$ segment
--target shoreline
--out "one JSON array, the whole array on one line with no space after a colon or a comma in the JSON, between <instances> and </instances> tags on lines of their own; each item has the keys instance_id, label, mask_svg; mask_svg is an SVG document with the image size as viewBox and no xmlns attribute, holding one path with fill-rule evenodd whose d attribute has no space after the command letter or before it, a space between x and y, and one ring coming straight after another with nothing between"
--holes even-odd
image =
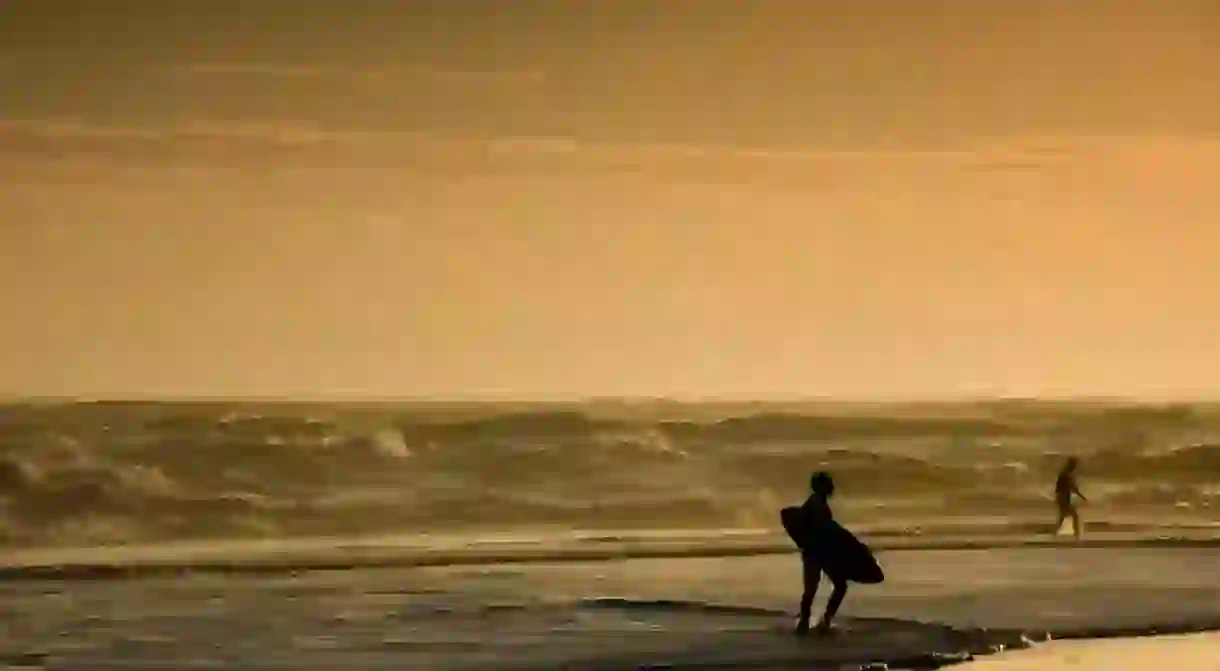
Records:
<instances>
[{"instance_id":1,"label":"shoreline","mask_svg":"<svg viewBox=\"0 0 1220 671\"><path fill-rule=\"evenodd\" d=\"M993 629L956 627L933 621L887 618L845 618L852 626L871 625L878 627L913 628L939 632L944 639L922 651L900 650L881 654L849 649L829 650L824 653L838 658L811 660L809 651L798 649L786 655L769 656L765 661L722 660L712 661L702 659L683 662L666 662L640 667L633 662L621 668L662 668L676 671L682 669L755 669L770 671L792 668L806 669L811 662L884 669L910 671L956 667L1039 649L1064 643L1079 646L1094 642L1111 642L1153 640L1161 638L1207 635L1220 636L1220 614L1215 620L1172 623L1153 623L1136 627L1096 627L1053 629ZM812 634L808 639L801 640L801 644L818 645L819 639ZM761 610L764 614L780 617L790 614ZM616 671L620 666L612 665L597 667ZM715 605L703 605L706 610L717 610ZM842 645L842 640L837 637L828 640ZM662 604L674 608L686 604ZM760 609L731 609L742 612Z\"/></svg>"},{"instance_id":2,"label":"shoreline","mask_svg":"<svg viewBox=\"0 0 1220 671\"><path fill-rule=\"evenodd\" d=\"M977 656L971 660L951 666L962 671L1064 671L1068 669L1081 669L1146 668L1156 665L1168 666L1176 671L1211 671L1216 668L1215 661L1220 655L1220 632L1175 633L1107 640L1060 641L1037 646L1033 649L1004 651L999 653Z\"/></svg>"},{"instance_id":3,"label":"shoreline","mask_svg":"<svg viewBox=\"0 0 1220 671\"><path fill-rule=\"evenodd\" d=\"M1160 637L1220 632L1214 549L1171 548L1153 538L1093 538L1094 550L1031 538L1025 549L895 550L883 561L892 574L884 585L854 593L833 637L793 637L795 563L789 555L724 559L679 558L590 564L557 562L395 571L293 571L281 576L171 576L161 580L13 581L3 585L13 607L7 647L27 660L37 657L57 668L86 668L100 658L116 667L187 655L210 659L208 668L332 668L575 669L750 669L772 671L803 668L928 669L1000 661L1023 664L1080 652L1121 661L1115 650L1136 649L1153 660L1162 643L1139 643ZM130 567L129 576L149 575L165 566ZM289 568L264 564L262 572ZM1136 543L1156 549L1125 550ZM242 559L230 559L240 573Z\"/></svg>"},{"instance_id":4,"label":"shoreline","mask_svg":"<svg viewBox=\"0 0 1220 671\"><path fill-rule=\"evenodd\" d=\"M158 545L12 551L0 564L0 581L35 580L97 580L132 579L189 574L293 574L306 572L424 568L526 564L607 562L638 559L684 559L750 557L797 554L789 540L770 535L763 538L676 539L630 540L595 538L555 542L503 541L474 541L442 547L347 538L327 539L298 539L286 542L240 542L194 543L184 546ZM1220 534L1210 533L1097 533L1079 541L1061 537L1016 537L1012 536L871 538L863 533L861 537L877 554L930 551L978 551L998 549L1201 548L1220 548Z\"/></svg>"}]
</instances>

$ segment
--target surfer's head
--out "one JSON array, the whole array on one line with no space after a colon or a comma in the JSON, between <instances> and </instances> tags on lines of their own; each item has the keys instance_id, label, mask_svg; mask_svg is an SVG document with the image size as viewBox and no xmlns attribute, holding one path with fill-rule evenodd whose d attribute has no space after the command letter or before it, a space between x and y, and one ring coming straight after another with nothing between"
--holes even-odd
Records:
<instances>
[{"instance_id":1,"label":"surfer's head","mask_svg":"<svg viewBox=\"0 0 1220 671\"><path fill-rule=\"evenodd\" d=\"M826 471L819 471L812 474L810 481L810 488L812 492L824 498L828 498L834 494L834 485L832 477Z\"/></svg>"},{"instance_id":2,"label":"surfer's head","mask_svg":"<svg viewBox=\"0 0 1220 671\"><path fill-rule=\"evenodd\" d=\"M1065 463L1064 470L1067 472L1073 472L1077 469L1078 463L1078 459L1075 457L1068 457Z\"/></svg>"}]
</instances>

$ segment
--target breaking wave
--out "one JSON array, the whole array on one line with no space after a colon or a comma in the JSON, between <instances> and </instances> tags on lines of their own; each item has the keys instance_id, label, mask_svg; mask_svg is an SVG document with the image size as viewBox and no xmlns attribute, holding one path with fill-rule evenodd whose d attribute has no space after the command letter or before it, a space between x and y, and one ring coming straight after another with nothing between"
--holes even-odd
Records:
<instances>
[{"instance_id":1,"label":"breaking wave","mask_svg":"<svg viewBox=\"0 0 1220 671\"><path fill-rule=\"evenodd\" d=\"M1213 521L1220 487L1220 418L1182 410L967 407L933 411L722 408L710 406L518 408L475 406L397 406L144 403L73 403L56 405L11 405L0 408L0 543L25 546L155 541L192 538L259 537L532 527L627 528L715 528L772 526L776 508L803 495L808 471L826 467L840 482L836 513L853 523L879 525L970 515L1045 516L1050 483L1064 451L1085 455L1085 479L1098 515L1170 515Z\"/></svg>"}]
</instances>

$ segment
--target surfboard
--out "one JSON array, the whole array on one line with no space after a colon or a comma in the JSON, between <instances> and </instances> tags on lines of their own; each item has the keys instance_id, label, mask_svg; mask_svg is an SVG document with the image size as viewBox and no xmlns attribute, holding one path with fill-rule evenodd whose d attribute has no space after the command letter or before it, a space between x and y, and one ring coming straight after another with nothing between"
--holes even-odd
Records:
<instances>
[{"instance_id":1,"label":"surfboard","mask_svg":"<svg viewBox=\"0 0 1220 671\"><path fill-rule=\"evenodd\" d=\"M791 506L780 509L781 522L787 534L802 551L812 554L828 574L863 584L877 584L884 581L884 573L869 547L833 519L814 526L800 507Z\"/></svg>"}]
</instances>

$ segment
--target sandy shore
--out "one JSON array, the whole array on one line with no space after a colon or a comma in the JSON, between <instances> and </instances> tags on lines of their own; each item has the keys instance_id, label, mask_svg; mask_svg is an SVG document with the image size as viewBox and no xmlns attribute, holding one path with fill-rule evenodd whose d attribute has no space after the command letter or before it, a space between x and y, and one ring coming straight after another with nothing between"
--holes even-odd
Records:
<instances>
[{"instance_id":1,"label":"sandy shore","mask_svg":"<svg viewBox=\"0 0 1220 671\"><path fill-rule=\"evenodd\" d=\"M1087 671L1095 669L1099 671L1143 671L1147 669L1171 669L1175 671L1215 671L1220 668L1220 633L1189 634L1107 640L1064 641L1046 644L1035 649L1001 653L972 661L954 668L960 671Z\"/></svg>"},{"instance_id":2,"label":"sandy shore","mask_svg":"<svg viewBox=\"0 0 1220 671\"><path fill-rule=\"evenodd\" d=\"M698 668L803 669L886 662L894 669L947 663L1046 638L1121 636L1220 629L1220 567L1214 547L1159 546L1149 541L1104 547L1060 545L995 548L892 550L879 554L890 578L883 585L854 588L844 607L836 638L799 640L789 635L799 582L797 559L788 555L638 559L590 562L474 563L403 568L259 573L135 573L131 580L75 580L12 571L0 585L0 664L26 663L52 669L198 668L203 669L583 669ZM1034 651L1093 649L1113 642L1057 642Z\"/></svg>"}]
</instances>

